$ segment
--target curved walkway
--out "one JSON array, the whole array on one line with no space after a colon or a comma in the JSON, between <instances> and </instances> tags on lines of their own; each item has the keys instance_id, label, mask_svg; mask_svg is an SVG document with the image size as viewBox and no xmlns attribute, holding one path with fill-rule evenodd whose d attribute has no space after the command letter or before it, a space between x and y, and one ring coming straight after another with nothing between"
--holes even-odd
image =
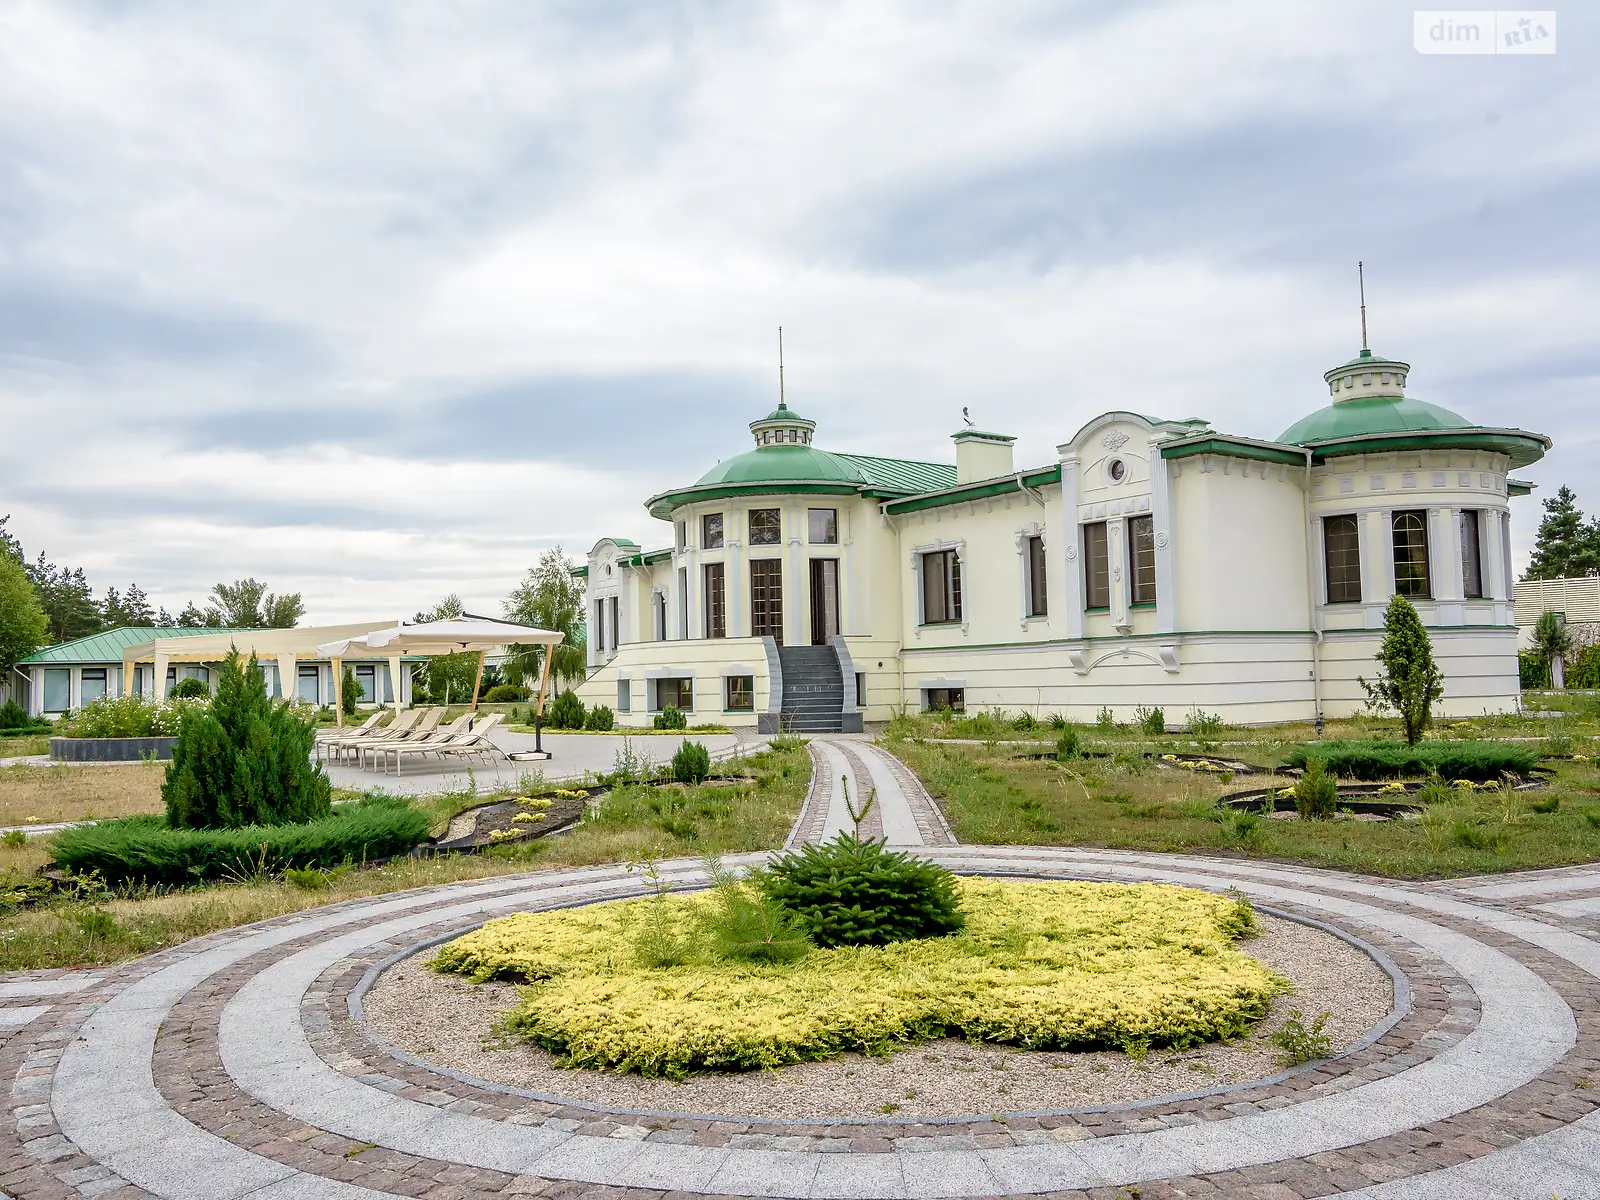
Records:
<instances>
[{"instance_id":1,"label":"curved walkway","mask_svg":"<svg viewBox=\"0 0 1600 1200\"><path fill-rule=\"evenodd\" d=\"M1278 912L1339 927L1393 963L1407 981L1395 1013L1371 1042L1338 1059L1235 1088L1107 1110L987 1114L918 1123L892 1117L808 1123L617 1111L485 1085L393 1053L354 1022L364 982L387 962L500 913L641 894L641 882L619 867L547 871L349 902L202 939L111 971L20 975L0 983L0 1055L12 1087L12 1120L1 1130L0 1191L13 1197L152 1196L202 1199L521 1195L643 1197L670 1192L791 1197L968 1196L1051 1193L1090 1197L1218 1196L1283 1200L1332 1194L1386 1197L1600 1197L1600 943L1595 940L1600 868L1418 886L1245 860L1061 848L960 846L930 839L915 817L922 800L878 747L825 739L812 747L825 764L801 821L826 833L835 797L820 793L834 772L879 788L883 830L922 836L923 852L963 872L1166 882L1240 891ZM667 867L683 883L700 882L699 865L683 860Z\"/></svg>"}]
</instances>

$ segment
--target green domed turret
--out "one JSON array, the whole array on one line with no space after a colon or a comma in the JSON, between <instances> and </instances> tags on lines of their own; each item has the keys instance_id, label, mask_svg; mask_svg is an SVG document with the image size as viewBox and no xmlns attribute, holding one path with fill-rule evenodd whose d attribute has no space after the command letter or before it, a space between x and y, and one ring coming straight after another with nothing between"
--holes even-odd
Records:
<instances>
[{"instance_id":1,"label":"green domed turret","mask_svg":"<svg viewBox=\"0 0 1600 1200\"><path fill-rule=\"evenodd\" d=\"M1383 358L1364 348L1358 356L1324 374L1334 402L1299 420L1280 436L1279 443L1316 449L1319 459L1337 455L1404 449L1478 449L1507 454L1511 467L1522 467L1538 460L1551 445L1548 437L1519 430L1484 428L1445 408L1407 397L1403 389L1411 365L1402 361Z\"/></svg>"}]
</instances>

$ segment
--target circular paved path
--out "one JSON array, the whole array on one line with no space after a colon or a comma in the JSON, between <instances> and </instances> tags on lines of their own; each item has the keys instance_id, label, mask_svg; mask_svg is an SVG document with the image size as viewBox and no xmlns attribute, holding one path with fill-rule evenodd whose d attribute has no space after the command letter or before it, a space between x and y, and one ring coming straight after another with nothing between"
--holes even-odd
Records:
<instances>
[{"instance_id":1,"label":"circular paved path","mask_svg":"<svg viewBox=\"0 0 1600 1200\"><path fill-rule=\"evenodd\" d=\"M1600 869L1585 868L1441 885L1409 885L1256 862L1109 851L954 845L912 790L887 797L885 826L919 830L920 851L965 872L1166 882L1241 890L1265 908L1333 925L1369 947L1403 976L1399 1005L1373 1042L1340 1059L1239 1088L1113 1110L991 1115L916 1124L889 1118L813 1124L613 1111L491 1087L393 1055L353 1021L363 983L385 962L501 913L639 894L639 882L619 867L548 871L355 901L215 935L101 974L48 973L0 980L0 1055L12 1088L12 1119L0 1132L0 1190L13 1197L132 1196L243 1198L542 1195L615 1197L686 1193L796 1197L969 1196L1052 1193L1091 1197L1211 1196L1280 1198L1343 1194L1371 1197L1600 1197L1600 1168ZM857 742L815 746L831 770L838 749L849 768L893 793L894 767ZM831 797L818 786L800 820L830 811ZM668 869L687 884L698 881L698 865L683 860Z\"/></svg>"}]
</instances>

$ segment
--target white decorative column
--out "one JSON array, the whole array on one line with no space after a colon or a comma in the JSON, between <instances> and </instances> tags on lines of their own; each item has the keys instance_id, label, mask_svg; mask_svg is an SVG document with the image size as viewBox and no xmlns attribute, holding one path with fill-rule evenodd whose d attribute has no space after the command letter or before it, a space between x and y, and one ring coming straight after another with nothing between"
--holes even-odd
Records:
<instances>
[{"instance_id":1,"label":"white decorative column","mask_svg":"<svg viewBox=\"0 0 1600 1200\"><path fill-rule=\"evenodd\" d=\"M1514 595L1514 580L1511 538L1511 520L1509 510L1503 510L1499 515L1501 551L1501 570L1505 596L1509 604Z\"/></svg>"},{"instance_id":2,"label":"white decorative column","mask_svg":"<svg viewBox=\"0 0 1600 1200\"><path fill-rule=\"evenodd\" d=\"M1178 595L1176 573L1176 558L1170 494L1170 466L1161 456L1159 441L1152 439L1148 442L1151 485L1151 509L1155 554L1156 584L1156 629L1158 633L1172 633L1178 628Z\"/></svg>"},{"instance_id":3,"label":"white decorative column","mask_svg":"<svg viewBox=\"0 0 1600 1200\"><path fill-rule=\"evenodd\" d=\"M805 623L809 597L808 580L804 572L804 509L792 502L788 507L786 516L789 568L789 579L783 587L785 644L791 646L807 645L810 641Z\"/></svg>"},{"instance_id":4,"label":"white decorative column","mask_svg":"<svg viewBox=\"0 0 1600 1200\"><path fill-rule=\"evenodd\" d=\"M1371 580L1371 591L1363 590L1364 602L1370 606L1367 611L1367 624L1369 628L1381 627L1383 619L1383 608L1395 591L1391 514L1386 509L1366 513L1368 560L1365 565L1364 580Z\"/></svg>"},{"instance_id":5,"label":"white decorative column","mask_svg":"<svg viewBox=\"0 0 1600 1200\"><path fill-rule=\"evenodd\" d=\"M840 625L842 635L853 636L863 633L859 592L864 589L864 582L857 579L854 528L854 502L848 503L839 510L839 535L841 542L840 571ZM846 685L853 686L853 680Z\"/></svg>"},{"instance_id":6,"label":"white decorative column","mask_svg":"<svg viewBox=\"0 0 1600 1200\"><path fill-rule=\"evenodd\" d=\"M1129 584L1127 566L1126 516L1118 516L1107 520L1107 535L1112 625L1125 633L1132 628L1129 606Z\"/></svg>"},{"instance_id":7,"label":"white decorative column","mask_svg":"<svg viewBox=\"0 0 1600 1200\"><path fill-rule=\"evenodd\" d=\"M1074 453L1061 458L1061 517L1058 554L1063 565L1063 580L1064 628L1068 638L1082 638L1084 630L1083 570L1081 543L1081 526L1078 520L1078 459Z\"/></svg>"},{"instance_id":8,"label":"white decorative column","mask_svg":"<svg viewBox=\"0 0 1600 1200\"><path fill-rule=\"evenodd\" d=\"M1432 577L1434 598L1438 600L1455 601L1462 599L1464 590L1457 510L1452 507L1437 507L1428 509L1430 529L1430 573Z\"/></svg>"},{"instance_id":9,"label":"white decorative column","mask_svg":"<svg viewBox=\"0 0 1600 1200\"><path fill-rule=\"evenodd\" d=\"M724 573L725 599L724 603L727 635L731 638L749 636L748 612L743 597L744 570L742 564L740 539L724 537Z\"/></svg>"}]
</instances>

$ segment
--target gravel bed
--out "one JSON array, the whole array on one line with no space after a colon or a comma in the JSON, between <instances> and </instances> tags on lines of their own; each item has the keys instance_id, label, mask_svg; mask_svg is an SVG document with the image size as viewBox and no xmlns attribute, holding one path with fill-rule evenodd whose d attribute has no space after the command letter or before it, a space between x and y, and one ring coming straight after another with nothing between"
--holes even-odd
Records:
<instances>
[{"instance_id":1,"label":"gravel bed","mask_svg":"<svg viewBox=\"0 0 1600 1200\"><path fill-rule=\"evenodd\" d=\"M1274 1001L1271 1013L1249 1037L1180 1052L1153 1051L1140 1063L1119 1052L1033 1052L946 1039L917 1044L882 1060L854 1054L770 1071L699 1076L680 1083L609 1072L563 1069L545 1050L497 1035L495 1021L518 1000L515 984L477 984L432 972L424 964L427 954L407 959L384 973L364 998L366 1022L394 1045L424 1060L499 1084L619 1108L666 1110L758 1118L941 1117L1121 1104L1243 1082L1276 1072L1275 1049L1265 1041L1296 1007L1308 1015L1331 1012L1325 1031L1336 1049L1347 1047L1387 1013L1394 1002L1391 980L1368 956L1334 936L1294 922L1261 915L1262 933L1241 947L1292 981L1297 990Z\"/></svg>"}]
</instances>

